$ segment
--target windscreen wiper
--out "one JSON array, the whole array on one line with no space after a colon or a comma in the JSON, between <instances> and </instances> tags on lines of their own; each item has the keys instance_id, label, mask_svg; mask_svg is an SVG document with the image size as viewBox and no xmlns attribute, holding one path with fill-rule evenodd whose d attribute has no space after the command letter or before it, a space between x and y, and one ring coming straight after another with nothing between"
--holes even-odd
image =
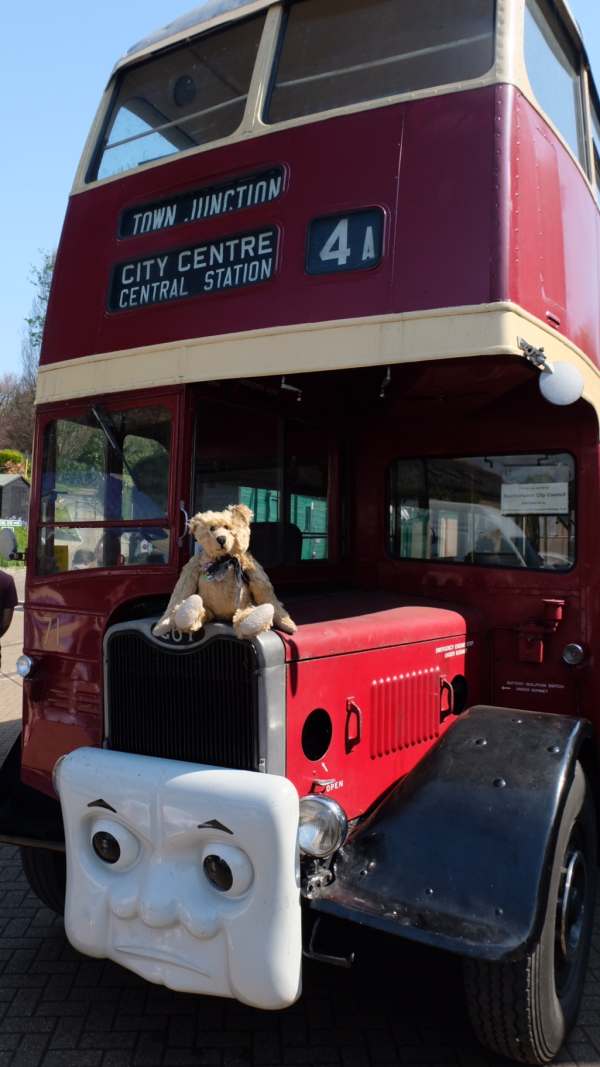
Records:
<instances>
[{"instance_id":1,"label":"windscreen wiper","mask_svg":"<svg viewBox=\"0 0 600 1067\"><path fill-rule=\"evenodd\" d=\"M114 425L109 415L100 408L96 406L92 406L91 411L102 431L110 447L118 456L124 468L131 478L135 488L141 491L132 469L128 462L120 445L116 437Z\"/></svg>"}]
</instances>

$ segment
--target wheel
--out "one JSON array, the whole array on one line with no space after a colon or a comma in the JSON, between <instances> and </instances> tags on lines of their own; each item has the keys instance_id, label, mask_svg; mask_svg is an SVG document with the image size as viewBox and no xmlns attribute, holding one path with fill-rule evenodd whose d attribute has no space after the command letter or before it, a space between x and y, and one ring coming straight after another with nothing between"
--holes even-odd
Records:
<instances>
[{"instance_id":1,"label":"wheel","mask_svg":"<svg viewBox=\"0 0 600 1067\"><path fill-rule=\"evenodd\" d=\"M46 906L60 915L64 914L66 883L66 864L65 853L41 848L22 847L20 850L23 869L31 889Z\"/></svg>"},{"instance_id":2,"label":"wheel","mask_svg":"<svg viewBox=\"0 0 600 1067\"><path fill-rule=\"evenodd\" d=\"M597 837L594 801L582 767L577 763L574 778L567 797L559 829L540 939L525 957L510 963L464 960L465 991L470 1019L479 1041L493 1051L511 1059L536 1065L548 1063L557 1053L566 1035L576 1020L582 995L592 931L595 892Z\"/></svg>"}]
</instances>

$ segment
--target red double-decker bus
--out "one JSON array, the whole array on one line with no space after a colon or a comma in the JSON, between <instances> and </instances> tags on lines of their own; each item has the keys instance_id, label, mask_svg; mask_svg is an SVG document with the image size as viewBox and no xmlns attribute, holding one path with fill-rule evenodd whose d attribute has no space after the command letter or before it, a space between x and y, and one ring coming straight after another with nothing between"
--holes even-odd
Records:
<instances>
[{"instance_id":1,"label":"red double-decker bus","mask_svg":"<svg viewBox=\"0 0 600 1067\"><path fill-rule=\"evenodd\" d=\"M466 998L477 1036L493 1050L530 1064L550 1061L577 1016L591 935L596 868L600 675L593 633L600 624L600 575L596 547L600 333L600 109L584 46L564 0L375 0L209 1L132 49L111 76L77 172L57 257L40 366L27 584L23 734L4 769L0 836L20 843L30 884L64 919L72 944L176 989L229 996L263 1008L284 1007L300 995L302 950L320 957L320 930L332 915L464 956ZM152 632L193 549L187 517L237 504L252 510L250 551L265 568L298 628L242 640L219 618L194 632Z\"/></svg>"}]
</instances>

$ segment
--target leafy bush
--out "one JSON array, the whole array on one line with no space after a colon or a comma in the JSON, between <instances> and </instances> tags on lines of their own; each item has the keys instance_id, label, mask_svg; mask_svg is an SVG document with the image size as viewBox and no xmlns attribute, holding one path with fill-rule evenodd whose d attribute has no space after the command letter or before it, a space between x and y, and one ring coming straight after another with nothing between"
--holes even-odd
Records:
<instances>
[{"instance_id":1,"label":"leafy bush","mask_svg":"<svg viewBox=\"0 0 600 1067\"><path fill-rule=\"evenodd\" d=\"M25 467L25 458L21 452L13 449L0 449L0 472L5 472L10 470L10 468L21 467Z\"/></svg>"}]
</instances>

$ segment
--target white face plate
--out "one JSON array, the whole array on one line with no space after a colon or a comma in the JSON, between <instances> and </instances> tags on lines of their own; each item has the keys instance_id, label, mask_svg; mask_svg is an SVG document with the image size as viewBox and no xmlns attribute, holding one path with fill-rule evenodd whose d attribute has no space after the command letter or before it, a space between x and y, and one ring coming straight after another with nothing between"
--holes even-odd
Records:
<instances>
[{"instance_id":1,"label":"white face plate","mask_svg":"<svg viewBox=\"0 0 600 1067\"><path fill-rule=\"evenodd\" d=\"M61 760L56 775L64 819L67 862L66 933L75 948L88 955L109 958L147 979L180 991L231 997L258 1008L277 1009L293 1003L300 994L302 948L297 846L299 804L296 790L285 777L218 768L82 747ZM215 888L207 875L204 861L210 856L226 861L233 881L226 890ZM109 834L119 842L120 856L115 864L99 858L91 843L96 834Z\"/></svg>"}]
</instances>

